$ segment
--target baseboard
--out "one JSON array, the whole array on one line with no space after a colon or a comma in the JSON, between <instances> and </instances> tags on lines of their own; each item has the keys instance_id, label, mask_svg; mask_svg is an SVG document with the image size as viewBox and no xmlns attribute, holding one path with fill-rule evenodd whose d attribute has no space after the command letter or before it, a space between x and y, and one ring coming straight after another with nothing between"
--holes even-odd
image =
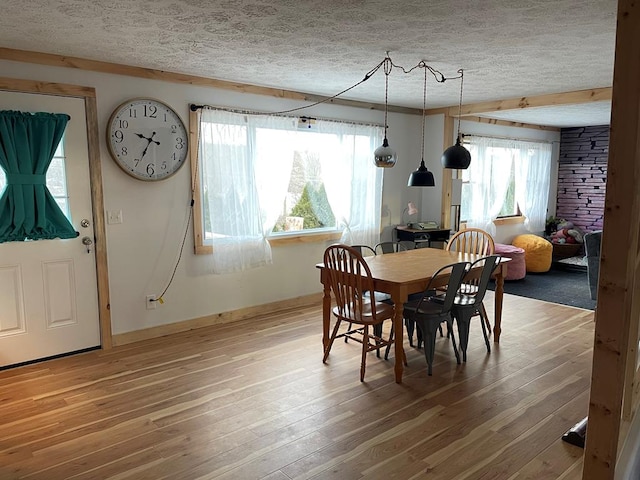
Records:
<instances>
[{"instance_id":1,"label":"baseboard","mask_svg":"<svg viewBox=\"0 0 640 480\"><path fill-rule=\"evenodd\" d=\"M321 292L309 295L256 306L248 307L232 311L224 312L169 324L114 335L112 336L113 346L119 346L168 335L203 327L240 321L262 314L269 314L294 308L312 305L321 305L323 295Z\"/></svg>"}]
</instances>

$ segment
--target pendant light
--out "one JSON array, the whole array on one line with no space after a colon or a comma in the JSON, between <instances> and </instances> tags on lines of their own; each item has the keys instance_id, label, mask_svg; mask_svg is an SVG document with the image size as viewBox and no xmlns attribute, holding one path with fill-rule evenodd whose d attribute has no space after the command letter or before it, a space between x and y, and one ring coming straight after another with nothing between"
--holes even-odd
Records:
<instances>
[{"instance_id":1,"label":"pendant light","mask_svg":"<svg viewBox=\"0 0 640 480\"><path fill-rule=\"evenodd\" d=\"M459 105L458 122L457 139L455 144L444 151L441 160L443 167L450 169L466 169L469 167L471 160L471 154L466 148L461 145L460 124L463 86L463 69L458 70L461 79L460 86L460 94Z\"/></svg>"},{"instance_id":2,"label":"pendant light","mask_svg":"<svg viewBox=\"0 0 640 480\"><path fill-rule=\"evenodd\" d=\"M387 55L383 62L383 66L385 75L385 100L384 123L384 137L382 145L376 149L375 148L374 154L375 166L383 168L391 168L397 163L397 155L394 149L389 146L387 136L388 94L388 78L392 68L392 64L387 51Z\"/></svg>"},{"instance_id":3,"label":"pendant light","mask_svg":"<svg viewBox=\"0 0 640 480\"><path fill-rule=\"evenodd\" d=\"M422 143L421 147L422 157L420 165L418 169L410 174L407 186L430 187L435 186L435 180L432 172L429 172L424 163L424 146L425 132L426 100L427 78L427 69L423 62L419 63L424 66L425 70L424 75L423 101L422 120Z\"/></svg>"}]
</instances>

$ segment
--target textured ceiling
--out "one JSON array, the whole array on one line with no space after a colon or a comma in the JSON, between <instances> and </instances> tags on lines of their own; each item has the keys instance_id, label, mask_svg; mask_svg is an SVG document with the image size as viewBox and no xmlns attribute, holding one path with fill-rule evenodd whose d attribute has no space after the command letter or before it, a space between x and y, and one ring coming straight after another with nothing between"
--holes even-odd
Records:
<instances>
[{"instance_id":1,"label":"textured ceiling","mask_svg":"<svg viewBox=\"0 0 640 480\"><path fill-rule=\"evenodd\" d=\"M47 1L3 0L3 13L0 17L0 46L77 57L330 96L354 84L383 59L387 50L395 63L410 68L421 60L452 78L460 67L464 69L464 104L468 103L612 86L617 0L272 0L51 0ZM422 107L423 70L405 74L394 68L389 77L389 104ZM427 108L458 105L459 80L439 84L429 77ZM366 82L349 91L342 98L384 103L384 75L381 69ZM546 117L542 109L530 117L537 123L578 121L580 108L564 114L557 107L552 115ZM599 118L609 119L608 103L592 106L591 110L600 109ZM525 112L512 112L515 120L528 122Z\"/></svg>"}]
</instances>

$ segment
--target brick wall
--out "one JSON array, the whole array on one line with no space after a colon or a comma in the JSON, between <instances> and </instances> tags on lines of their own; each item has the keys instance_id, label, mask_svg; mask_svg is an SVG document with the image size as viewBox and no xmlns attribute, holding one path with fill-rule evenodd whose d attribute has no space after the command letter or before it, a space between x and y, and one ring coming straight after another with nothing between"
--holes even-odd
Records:
<instances>
[{"instance_id":1,"label":"brick wall","mask_svg":"<svg viewBox=\"0 0 640 480\"><path fill-rule=\"evenodd\" d=\"M602 229L603 221L609 139L609 125L597 126L568 128L562 129L559 160L556 216L572 222L581 229L586 232Z\"/></svg>"}]
</instances>

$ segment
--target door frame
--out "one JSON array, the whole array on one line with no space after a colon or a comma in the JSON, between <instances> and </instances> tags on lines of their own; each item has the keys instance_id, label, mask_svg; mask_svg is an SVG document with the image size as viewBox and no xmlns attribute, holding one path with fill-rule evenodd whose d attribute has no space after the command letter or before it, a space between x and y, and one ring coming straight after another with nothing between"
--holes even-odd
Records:
<instances>
[{"instance_id":1,"label":"door frame","mask_svg":"<svg viewBox=\"0 0 640 480\"><path fill-rule=\"evenodd\" d=\"M96 93L94 88L75 85L27 80L0 77L0 90L21 93L39 94L79 98L84 100L86 124L88 155L94 231L94 239L98 304L98 310L101 346L105 351L112 348L112 337L106 239L101 162L99 148L98 122Z\"/></svg>"}]
</instances>

